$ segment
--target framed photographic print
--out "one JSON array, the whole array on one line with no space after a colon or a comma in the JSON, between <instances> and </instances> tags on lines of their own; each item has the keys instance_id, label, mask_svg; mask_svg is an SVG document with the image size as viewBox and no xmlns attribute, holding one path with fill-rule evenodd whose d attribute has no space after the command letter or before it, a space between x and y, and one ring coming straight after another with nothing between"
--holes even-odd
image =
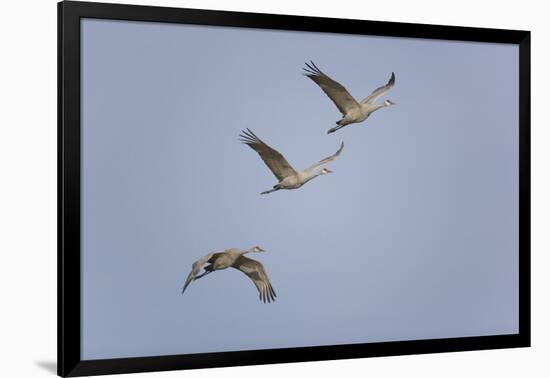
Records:
<instances>
[{"instance_id":1,"label":"framed photographic print","mask_svg":"<svg viewBox=\"0 0 550 378\"><path fill-rule=\"evenodd\" d=\"M64 1L58 4L59 34L59 272L58 375L74 376L290 362L529 346L530 342L530 60L529 31L518 31Z\"/></svg>"}]
</instances>

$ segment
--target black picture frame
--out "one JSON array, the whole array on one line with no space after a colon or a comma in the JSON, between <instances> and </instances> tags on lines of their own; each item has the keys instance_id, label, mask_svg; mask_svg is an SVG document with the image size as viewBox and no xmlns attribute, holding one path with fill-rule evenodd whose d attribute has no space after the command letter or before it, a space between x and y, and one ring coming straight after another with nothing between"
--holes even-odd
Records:
<instances>
[{"instance_id":1,"label":"black picture frame","mask_svg":"<svg viewBox=\"0 0 550 378\"><path fill-rule=\"evenodd\" d=\"M294 16L113 4L63 1L58 4L58 375L63 376L75 376L204 368L368 357L521 347L530 347L530 31L523 31L402 23ZM519 298L519 330L518 334L357 344L178 355L92 360L81 360L80 259L80 18L91 18L146 21L301 31L471 41L515 44L519 46Z\"/></svg>"}]
</instances>

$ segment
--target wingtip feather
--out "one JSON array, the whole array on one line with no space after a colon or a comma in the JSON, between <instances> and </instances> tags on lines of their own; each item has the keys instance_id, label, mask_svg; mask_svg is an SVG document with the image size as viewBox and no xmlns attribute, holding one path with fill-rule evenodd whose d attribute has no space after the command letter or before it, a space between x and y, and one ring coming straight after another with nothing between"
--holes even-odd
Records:
<instances>
[{"instance_id":1,"label":"wingtip feather","mask_svg":"<svg viewBox=\"0 0 550 378\"><path fill-rule=\"evenodd\" d=\"M308 69L305 68L303 69L307 71L305 72L310 72L312 76L315 76L322 75L322 73L318 68L313 62L314 61L310 61L310 63L305 63Z\"/></svg>"},{"instance_id":2,"label":"wingtip feather","mask_svg":"<svg viewBox=\"0 0 550 378\"><path fill-rule=\"evenodd\" d=\"M388 85L394 85L395 81L395 75L393 71L390 78L390 79L388 83Z\"/></svg>"},{"instance_id":3,"label":"wingtip feather","mask_svg":"<svg viewBox=\"0 0 550 378\"><path fill-rule=\"evenodd\" d=\"M252 145L252 144L261 143L261 140L248 128L245 130L241 130L241 132L239 135L239 141L245 144Z\"/></svg>"}]
</instances>

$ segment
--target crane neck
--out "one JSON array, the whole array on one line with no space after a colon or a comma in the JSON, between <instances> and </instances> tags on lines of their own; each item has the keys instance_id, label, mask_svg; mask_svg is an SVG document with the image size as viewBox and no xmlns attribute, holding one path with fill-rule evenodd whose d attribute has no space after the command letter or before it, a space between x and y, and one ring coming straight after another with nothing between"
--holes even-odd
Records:
<instances>
[{"instance_id":1,"label":"crane neck","mask_svg":"<svg viewBox=\"0 0 550 378\"><path fill-rule=\"evenodd\" d=\"M376 106L375 104L370 113L372 113L386 106L385 104L377 104Z\"/></svg>"},{"instance_id":2,"label":"crane neck","mask_svg":"<svg viewBox=\"0 0 550 378\"><path fill-rule=\"evenodd\" d=\"M302 172L303 181L303 185L304 184L313 179L321 175L320 170L307 170L307 169Z\"/></svg>"}]
</instances>

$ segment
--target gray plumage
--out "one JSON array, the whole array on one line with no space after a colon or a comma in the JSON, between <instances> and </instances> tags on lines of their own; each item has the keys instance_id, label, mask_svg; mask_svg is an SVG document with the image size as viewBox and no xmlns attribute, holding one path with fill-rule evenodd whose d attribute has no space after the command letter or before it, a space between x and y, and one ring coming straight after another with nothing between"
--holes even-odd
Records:
<instances>
[{"instance_id":1,"label":"gray plumage","mask_svg":"<svg viewBox=\"0 0 550 378\"><path fill-rule=\"evenodd\" d=\"M245 129L240 135L240 141L246 144L258 153L264 162L279 181L272 189L260 193L265 194L284 189L298 189L306 183L316 177L330 173L332 173L332 171L322 166L336 159L342 151L344 146L343 141L337 152L326 158L301 171L296 171L288 162L281 153L269 146L256 136L250 129Z\"/></svg>"},{"instance_id":2,"label":"gray plumage","mask_svg":"<svg viewBox=\"0 0 550 378\"><path fill-rule=\"evenodd\" d=\"M377 99L389 91L395 85L395 74L392 72L390 79L386 84L377 88L368 96L359 103L341 84L334 80L324 73L311 61L306 66L304 75L308 77L316 83L334 103L343 116L340 120L336 122L339 125L329 130L329 134L347 125L362 122L368 118L372 113L384 107L395 105L391 100L387 100L380 104L374 104Z\"/></svg>"},{"instance_id":3,"label":"gray plumage","mask_svg":"<svg viewBox=\"0 0 550 378\"><path fill-rule=\"evenodd\" d=\"M240 249L234 248L228 249L222 252L210 253L193 263L192 269L187 278L183 287L182 295L190 283L207 275L217 270L222 270L231 267L236 269L247 275L252 281L258 290L260 301L266 302L270 303L275 300L276 294L271 284L268 276L262 264L258 261L243 256L250 252L254 253L265 252L261 247L257 246L248 249ZM205 272L198 274L203 267ZM204 266L208 261L209 265Z\"/></svg>"}]
</instances>

